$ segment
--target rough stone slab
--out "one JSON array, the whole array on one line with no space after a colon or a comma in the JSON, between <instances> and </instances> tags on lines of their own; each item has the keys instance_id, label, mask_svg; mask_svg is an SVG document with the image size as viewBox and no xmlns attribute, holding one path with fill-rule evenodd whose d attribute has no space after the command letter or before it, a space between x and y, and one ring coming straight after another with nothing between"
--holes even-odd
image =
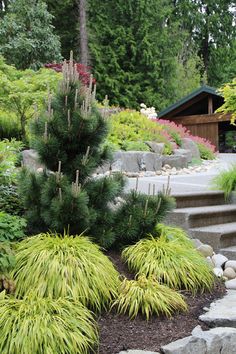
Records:
<instances>
[{"instance_id":1,"label":"rough stone slab","mask_svg":"<svg viewBox=\"0 0 236 354\"><path fill-rule=\"evenodd\" d=\"M206 344L204 340L205 339L200 339L190 336L173 342L165 346L161 347L162 352L165 354L206 354Z\"/></svg>"},{"instance_id":2,"label":"rough stone slab","mask_svg":"<svg viewBox=\"0 0 236 354\"><path fill-rule=\"evenodd\" d=\"M220 249L219 253L223 254L225 256L229 259L232 260L236 260L236 246L232 246L228 247Z\"/></svg>"},{"instance_id":3,"label":"rough stone slab","mask_svg":"<svg viewBox=\"0 0 236 354\"><path fill-rule=\"evenodd\" d=\"M181 156L181 155L186 157L187 158L187 162L190 163L192 160L192 156L191 151L186 149L181 149L182 148L178 149L174 149L174 155Z\"/></svg>"},{"instance_id":4,"label":"rough stone slab","mask_svg":"<svg viewBox=\"0 0 236 354\"><path fill-rule=\"evenodd\" d=\"M190 150L192 156L193 157L191 158L200 159L200 155L199 150L196 143L192 140L188 138L183 138L182 141L182 146L181 146L183 149Z\"/></svg>"},{"instance_id":5,"label":"rough stone slab","mask_svg":"<svg viewBox=\"0 0 236 354\"><path fill-rule=\"evenodd\" d=\"M151 152L140 152L138 155L138 159L139 169L142 171L156 171L161 169L162 165L162 157L159 155L155 153Z\"/></svg>"},{"instance_id":6,"label":"rough stone slab","mask_svg":"<svg viewBox=\"0 0 236 354\"><path fill-rule=\"evenodd\" d=\"M123 151L118 151L114 153L113 158L113 162L111 166L112 170L122 171L129 172L139 172L140 168L139 170L138 157L139 153L134 151L125 152Z\"/></svg>"},{"instance_id":7,"label":"rough stone slab","mask_svg":"<svg viewBox=\"0 0 236 354\"><path fill-rule=\"evenodd\" d=\"M162 163L163 166L167 165L166 164L173 168L174 167L179 168L183 168L187 167L188 161L187 162L187 157L183 155L169 155L167 156L163 156Z\"/></svg>"},{"instance_id":8,"label":"rough stone slab","mask_svg":"<svg viewBox=\"0 0 236 354\"><path fill-rule=\"evenodd\" d=\"M161 354L158 352L145 351L141 350L127 350L129 351L124 351L118 353L120 354Z\"/></svg>"},{"instance_id":9,"label":"rough stone slab","mask_svg":"<svg viewBox=\"0 0 236 354\"><path fill-rule=\"evenodd\" d=\"M236 328L222 327L214 328L208 331L202 331L201 327L197 326L193 331L191 336L178 340L167 345L162 347L161 349L164 354L236 354Z\"/></svg>"},{"instance_id":10,"label":"rough stone slab","mask_svg":"<svg viewBox=\"0 0 236 354\"><path fill-rule=\"evenodd\" d=\"M149 146L150 149L151 147L152 152L154 152L160 155L162 155L164 150L165 144L163 143L158 143L151 141L146 141L145 144Z\"/></svg>"},{"instance_id":11,"label":"rough stone slab","mask_svg":"<svg viewBox=\"0 0 236 354\"><path fill-rule=\"evenodd\" d=\"M226 295L223 298L216 301L211 304L210 307L209 311L199 317L200 320L206 323L212 327L220 326L235 327L236 327L236 290L228 290Z\"/></svg>"}]
</instances>

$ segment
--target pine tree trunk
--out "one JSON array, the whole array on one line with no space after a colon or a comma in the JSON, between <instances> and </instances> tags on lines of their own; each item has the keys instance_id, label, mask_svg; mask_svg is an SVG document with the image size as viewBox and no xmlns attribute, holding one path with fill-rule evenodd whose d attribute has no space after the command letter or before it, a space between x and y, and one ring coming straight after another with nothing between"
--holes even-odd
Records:
<instances>
[{"instance_id":1,"label":"pine tree trunk","mask_svg":"<svg viewBox=\"0 0 236 354\"><path fill-rule=\"evenodd\" d=\"M87 66L88 64L88 39L86 19L86 0L79 0L79 8L80 28L80 62L85 65Z\"/></svg>"}]
</instances>

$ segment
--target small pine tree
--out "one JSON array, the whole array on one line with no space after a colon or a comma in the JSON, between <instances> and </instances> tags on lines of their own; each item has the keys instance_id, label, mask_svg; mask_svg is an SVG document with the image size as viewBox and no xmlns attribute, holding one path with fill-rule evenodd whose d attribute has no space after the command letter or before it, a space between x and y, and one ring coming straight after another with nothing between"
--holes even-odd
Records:
<instances>
[{"instance_id":1,"label":"small pine tree","mask_svg":"<svg viewBox=\"0 0 236 354\"><path fill-rule=\"evenodd\" d=\"M78 234L87 229L96 237L98 242L101 237L105 241L101 242L108 246L114 241L112 226L113 215L109 205L122 191L124 184L123 176L113 176L96 179L91 178L92 173L110 157L110 153L107 147L103 147L103 143L108 131L107 122L96 108L95 101L96 85L91 77L88 87L81 84L78 75L77 68L71 56L70 61L63 64L63 79L59 86L58 91L54 97L48 95L48 107L46 112L38 116L32 124L33 140L33 145L38 152L41 161L46 167L43 173L35 173L23 168L21 176L20 188L25 207L30 229L37 232L48 229L60 232L68 228L71 234Z\"/></svg>"},{"instance_id":2,"label":"small pine tree","mask_svg":"<svg viewBox=\"0 0 236 354\"><path fill-rule=\"evenodd\" d=\"M33 137L33 144L38 152L41 161L46 167L43 173L35 173L23 168L21 176L20 188L25 207L30 230L40 232L48 229L63 233L63 229L68 229L71 234L80 234L87 229L92 237L103 246L110 247L120 235L119 223L125 233L124 222L130 223L125 216L125 209L124 205L116 210L112 207L116 197L122 193L125 184L124 177L120 174L116 174L97 179L90 177L95 170L111 157L108 148L103 144L108 132L107 122L97 109L95 103L96 86L91 76L89 86L82 85L78 77L77 68L71 56L70 61L63 64L63 79L55 96L49 95L47 111L36 118L32 125ZM148 231L155 220L157 208L160 203L160 196L155 196L149 205L154 211L151 224L147 227L143 225L143 221L136 220L136 236L131 236L132 240ZM148 197L142 196L142 202L138 207L143 209L143 201ZM169 209L163 203L163 210ZM126 204L129 209L130 199Z\"/></svg>"}]
</instances>

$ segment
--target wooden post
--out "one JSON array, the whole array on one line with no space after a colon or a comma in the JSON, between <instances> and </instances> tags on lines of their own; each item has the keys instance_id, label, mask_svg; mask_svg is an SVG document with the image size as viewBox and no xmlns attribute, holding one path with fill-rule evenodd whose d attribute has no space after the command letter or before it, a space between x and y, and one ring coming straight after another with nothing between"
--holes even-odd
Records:
<instances>
[{"instance_id":1,"label":"wooden post","mask_svg":"<svg viewBox=\"0 0 236 354\"><path fill-rule=\"evenodd\" d=\"M211 96L208 96L208 114L213 114L213 100Z\"/></svg>"}]
</instances>

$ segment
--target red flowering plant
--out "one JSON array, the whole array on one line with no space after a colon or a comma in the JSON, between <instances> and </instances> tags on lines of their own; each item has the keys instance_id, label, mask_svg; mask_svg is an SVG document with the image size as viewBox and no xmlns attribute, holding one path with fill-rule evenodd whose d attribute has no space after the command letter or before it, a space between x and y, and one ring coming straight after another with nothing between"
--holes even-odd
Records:
<instances>
[{"instance_id":1,"label":"red flowering plant","mask_svg":"<svg viewBox=\"0 0 236 354\"><path fill-rule=\"evenodd\" d=\"M88 86L90 81L90 72L91 68L80 63L75 63L77 62L73 61L79 75L79 77L81 81L84 85ZM49 64L45 64L44 67L47 68L55 70L57 72L62 72L63 63L47 63ZM93 82L91 83L95 84L96 82L96 81L93 77ZM66 63L69 63L69 61L66 61Z\"/></svg>"}]
</instances>

